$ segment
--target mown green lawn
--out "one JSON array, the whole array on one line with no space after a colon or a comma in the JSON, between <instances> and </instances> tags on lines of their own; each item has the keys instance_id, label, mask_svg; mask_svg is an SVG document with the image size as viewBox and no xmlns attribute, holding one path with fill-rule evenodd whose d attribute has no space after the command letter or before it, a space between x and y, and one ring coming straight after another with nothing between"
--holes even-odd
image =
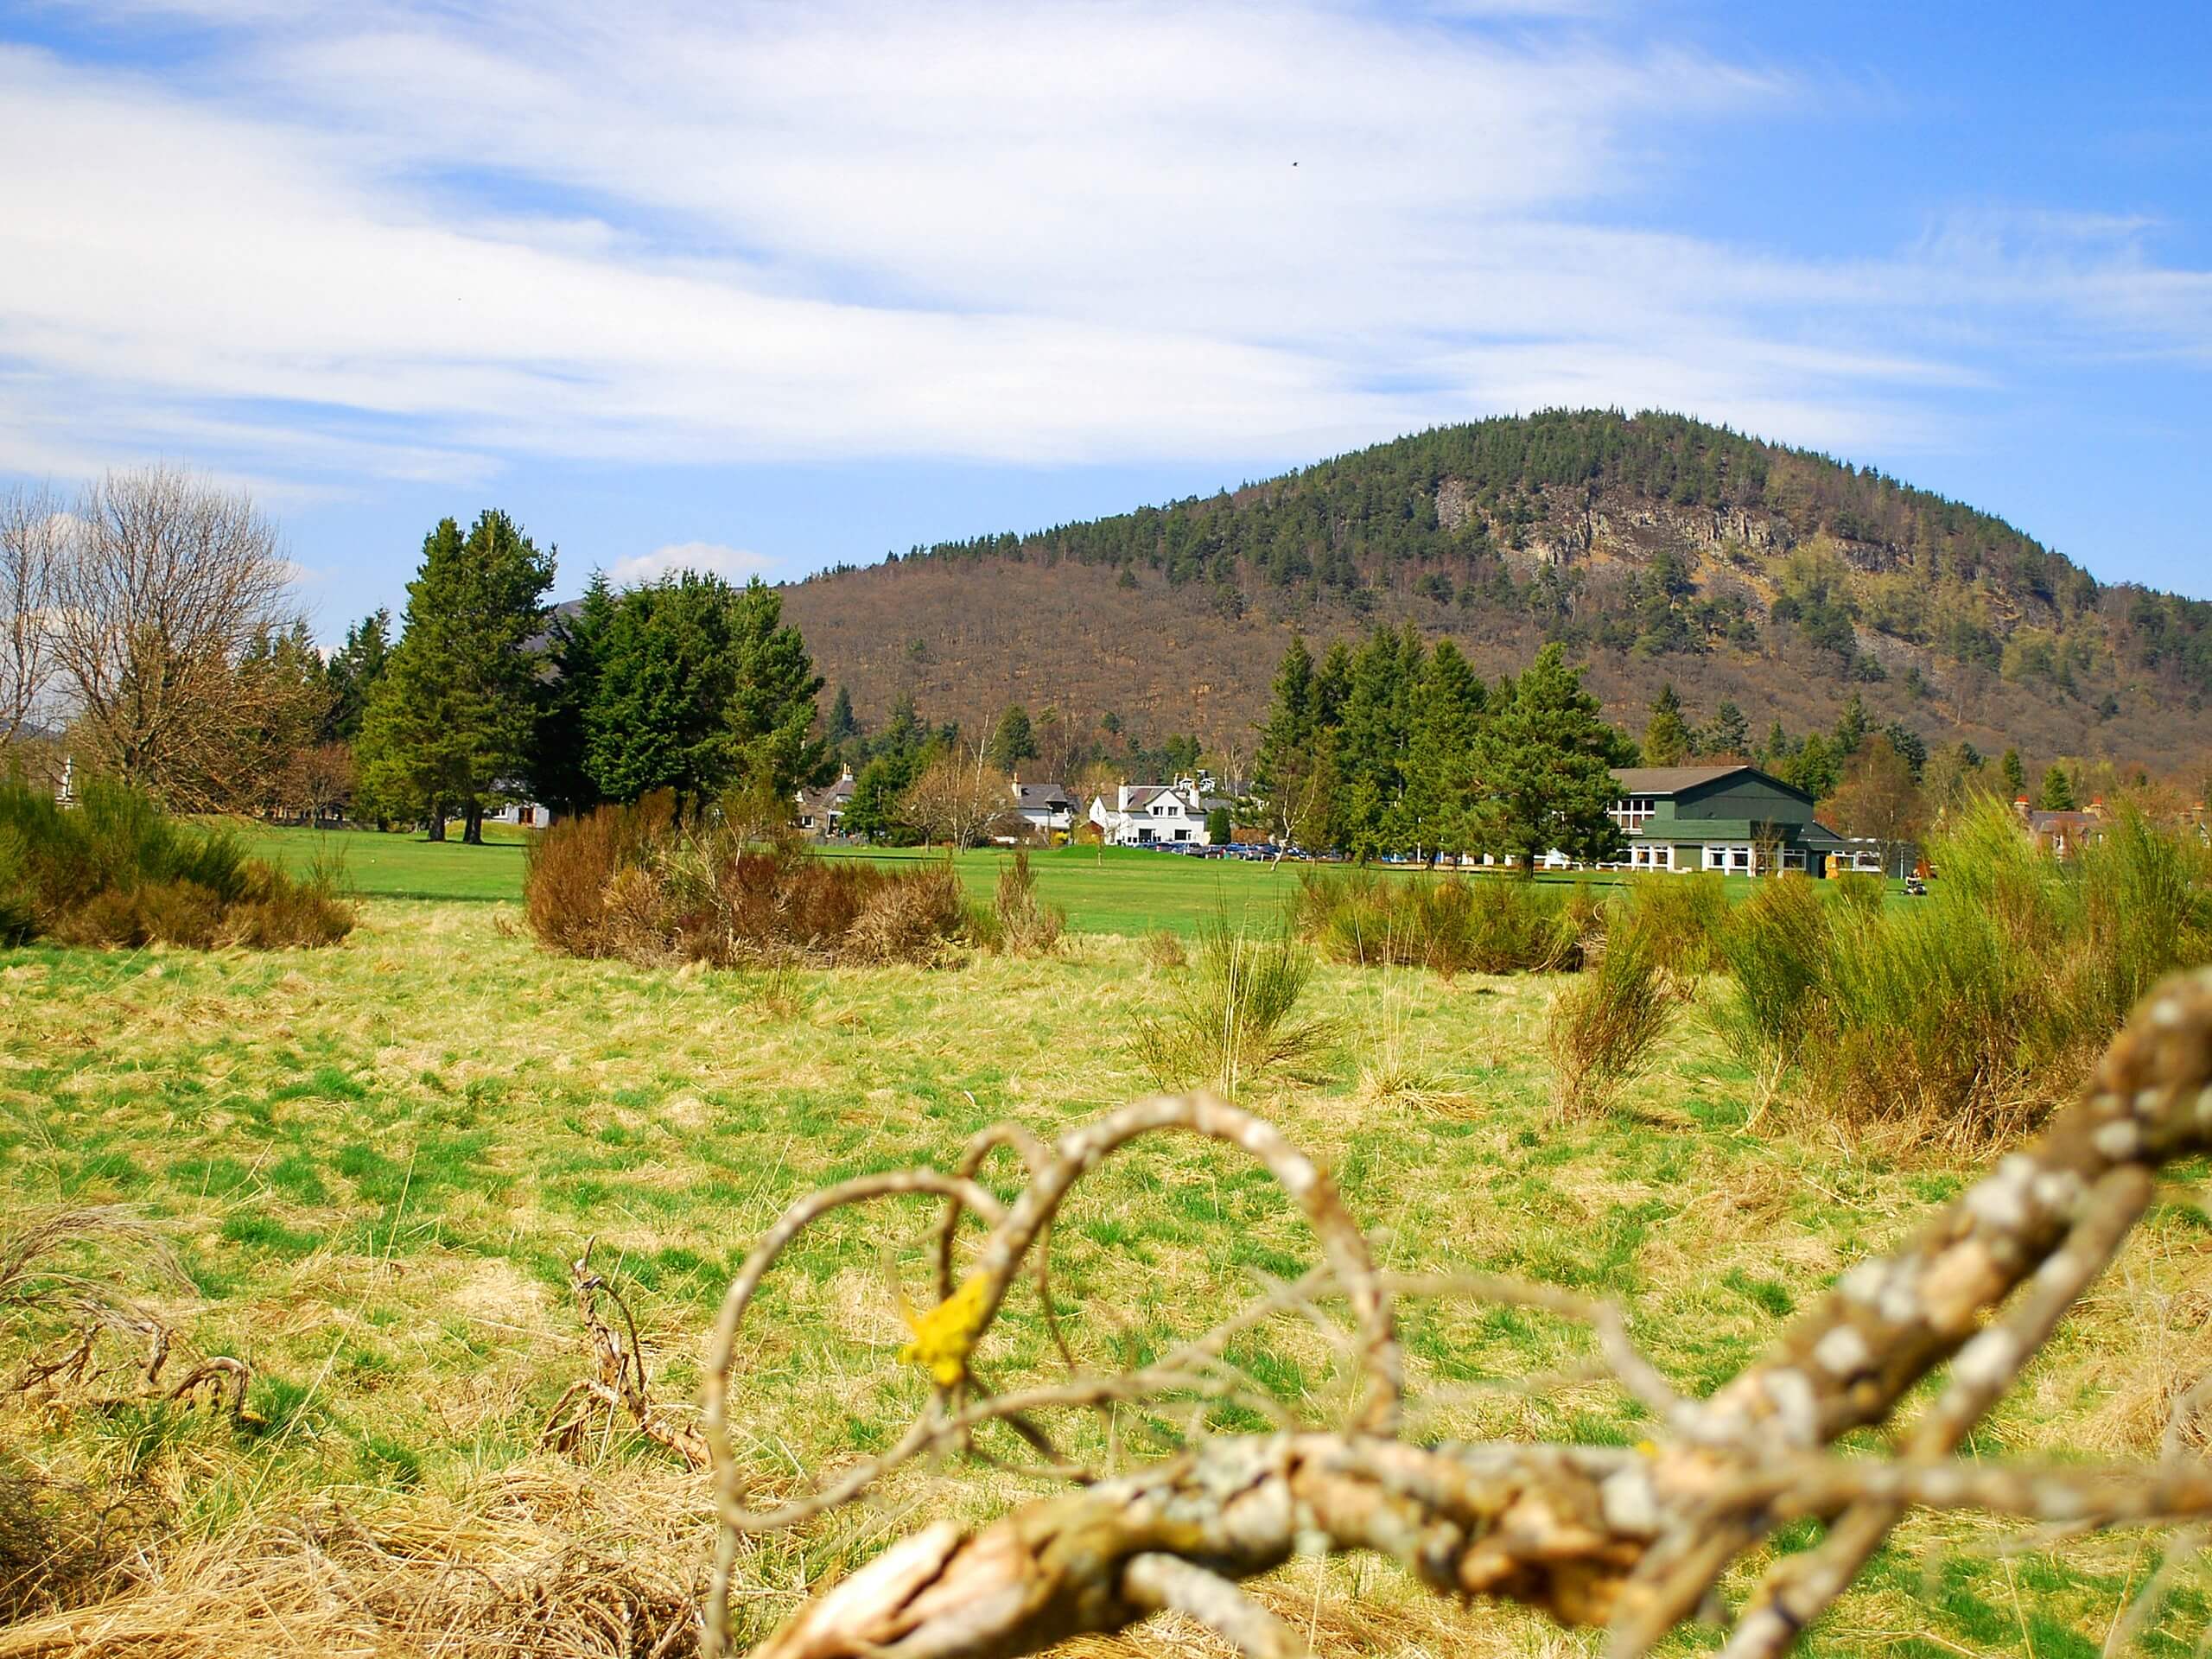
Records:
<instances>
[{"instance_id":1,"label":"mown green lawn","mask_svg":"<svg viewBox=\"0 0 2212 1659\"><path fill-rule=\"evenodd\" d=\"M1214 914L1224 912L1232 922L1271 922L1295 896L1302 872L1319 867L1198 858L1131 849L1077 847L1031 855L1042 898L1065 909L1071 928L1077 932L1138 936L1162 928L1191 937ZM523 833L480 847L429 842L419 836L256 827L248 836L253 852L293 870L305 869L319 857L340 860L353 887L365 897L465 901L520 900L524 865ZM987 901L1011 853L991 848L951 855L969 893ZM949 855L943 850L830 848L827 855L899 866ZM1406 867L1377 867L1387 880L1439 879ZM1732 899L1751 891L1750 878L1729 877ZM1581 876L1547 875L1542 880L1620 880L1616 874ZM1510 878L1481 874L1464 879L1489 880Z\"/></svg>"}]
</instances>

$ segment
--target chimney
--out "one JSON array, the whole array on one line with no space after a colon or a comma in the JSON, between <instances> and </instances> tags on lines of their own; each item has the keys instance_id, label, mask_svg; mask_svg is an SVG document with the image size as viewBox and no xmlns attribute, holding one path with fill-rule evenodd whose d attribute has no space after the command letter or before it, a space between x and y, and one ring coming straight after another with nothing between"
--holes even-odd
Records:
<instances>
[{"instance_id":1,"label":"chimney","mask_svg":"<svg viewBox=\"0 0 2212 1659\"><path fill-rule=\"evenodd\" d=\"M2016 797L2013 804L2016 810L2024 817L2031 810L2030 798L2024 793Z\"/></svg>"}]
</instances>

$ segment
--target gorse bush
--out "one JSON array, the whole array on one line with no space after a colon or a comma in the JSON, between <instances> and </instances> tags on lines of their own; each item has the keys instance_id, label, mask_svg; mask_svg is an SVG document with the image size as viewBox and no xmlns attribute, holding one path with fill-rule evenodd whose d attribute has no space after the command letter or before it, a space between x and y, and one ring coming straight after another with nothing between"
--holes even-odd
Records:
<instances>
[{"instance_id":1,"label":"gorse bush","mask_svg":"<svg viewBox=\"0 0 2212 1659\"><path fill-rule=\"evenodd\" d=\"M1294 912L1299 931L1337 961L1360 964L1421 966L1447 976L1461 972L1499 974L1567 970L1579 965L1583 938L1594 925L1598 901L1583 887L1475 876L1423 877L1388 876L1364 870L1342 874L1304 872Z\"/></svg>"},{"instance_id":2,"label":"gorse bush","mask_svg":"<svg viewBox=\"0 0 2212 1659\"><path fill-rule=\"evenodd\" d=\"M1930 843L1938 877L1927 897L1884 909L1785 879L1739 909L1725 943L1735 982L1715 1021L1740 1058L1771 1072L1793 1064L1805 1074L1811 1098L1843 1122L1970 1144L2012 1134L2075 1090L2094 1058L2148 987L2171 969L2212 959L2212 856L2200 841L2124 812L2070 863L2041 853L2003 802L1974 804Z\"/></svg>"},{"instance_id":3,"label":"gorse bush","mask_svg":"<svg viewBox=\"0 0 2212 1659\"><path fill-rule=\"evenodd\" d=\"M1064 909L1041 902L1037 896L1035 875L1026 850L1018 849L999 871L992 906L976 910L972 917L974 935L986 948L1015 956L1047 956L1057 949L1066 925Z\"/></svg>"},{"instance_id":4,"label":"gorse bush","mask_svg":"<svg viewBox=\"0 0 2212 1659\"><path fill-rule=\"evenodd\" d=\"M541 942L571 955L648 962L696 961L718 966L778 962L842 963L929 960L968 933L969 921L957 879L947 863L899 873L858 861L823 859L792 841L751 845L742 825L713 819L688 824L678 819L671 794L661 791L632 805L609 805L550 829L529 844L524 876L524 918Z\"/></svg>"},{"instance_id":5,"label":"gorse bush","mask_svg":"<svg viewBox=\"0 0 2212 1659\"><path fill-rule=\"evenodd\" d=\"M1284 931L1257 935L1230 925L1224 914L1217 914L1203 930L1192 970L1178 981L1176 996L1162 1014L1141 1021L1135 1044L1138 1058L1156 1084L1168 1090L1201 1083L1233 1095L1249 1077L1313 1054L1332 1039L1336 1028L1327 1020L1294 1018L1314 965L1310 951Z\"/></svg>"},{"instance_id":6,"label":"gorse bush","mask_svg":"<svg viewBox=\"0 0 2212 1659\"><path fill-rule=\"evenodd\" d=\"M119 784L94 779L84 786L79 805L67 810L18 777L0 781L0 943L20 944L41 936L70 944L137 947L156 943L204 949L224 945L269 948L325 945L343 938L354 925L354 912L341 898L342 870L321 861L303 878L292 877L247 855L238 837L226 827L183 822L167 816L146 796Z\"/></svg>"},{"instance_id":7,"label":"gorse bush","mask_svg":"<svg viewBox=\"0 0 2212 1659\"><path fill-rule=\"evenodd\" d=\"M1649 1069L1681 999L1649 929L1624 928L1611 935L1585 963L1583 971L1557 991L1548 1019L1546 1039L1561 1110L1570 1116L1589 1116L1611 1106L1624 1089Z\"/></svg>"},{"instance_id":8,"label":"gorse bush","mask_svg":"<svg viewBox=\"0 0 2212 1659\"><path fill-rule=\"evenodd\" d=\"M1608 938L1632 933L1658 964L1676 976L1693 976L1719 971L1726 966L1725 943L1731 912L1723 877L1717 872L1689 874L1654 874L1634 877L1620 893L1605 923Z\"/></svg>"}]
</instances>

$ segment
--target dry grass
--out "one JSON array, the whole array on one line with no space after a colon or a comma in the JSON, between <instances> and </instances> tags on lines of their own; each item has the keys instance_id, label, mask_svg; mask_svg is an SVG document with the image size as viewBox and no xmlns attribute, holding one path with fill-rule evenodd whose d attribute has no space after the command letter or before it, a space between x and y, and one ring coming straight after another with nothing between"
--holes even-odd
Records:
<instances>
[{"instance_id":1,"label":"dry grass","mask_svg":"<svg viewBox=\"0 0 2212 1659\"><path fill-rule=\"evenodd\" d=\"M188 1281L133 1284L195 1346L251 1360L260 1432L199 1413L99 1414L71 1401L0 1403L0 1433L42 1493L128 1494L137 1520L119 1576L77 1578L0 1631L0 1659L35 1654L614 1654L688 1651L677 1614L703 1568L710 1531L701 1478L616 1425L569 1459L537 1446L551 1404L589 1365L569 1300L567 1265L588 1236L632 1290L658 1398L690 1399L701 1337L734 1258L795 1195L844 1175L923 1159L948 1162L977 1125L1011 1116L1049 1132L1147 1090L1123 1034L1196 972L1147 974L1143 940L1081 940L1050 959L982 956L945 972L867 966L680 972L547 954L486 906L376 903L344 946L308 957L25 949L0 957L0 1179L13 1212L128 1201L175 1243ZM1331 1168L1395 1271L1493 1268L1630 1299L1639 1335L1688 1388L1711 1387L1858 1255L1892 1242L1967 1166L1948 1151L1886 1163L1777 1118L1747 1135L1752 1083L1713 1036L1683 1020L1659 1045L1633 1116L1560 1122L1542 1042L1554 982L1316 966L1296 1015L1332 1021L1344 1040L1267 1079L1268 1109ZM1265 1182L1218 1147L1152 1142L1090 1179L1055 1231L1053 1265L1070 1339L1092 1361L1200 1331L1254 1285L1312 1261L1311 1238ZM756 1496L876 1444L916 1401L880 1248L912 1296L925 1283L925 1211L810 1235L770 1289L741 1396ZM2151 1452L2166 1404L2212 1356L2212 1249L2189 1212L2167 1205L1985 1431L1984 1446L2074 1456ZM1928 1582L1913 1552L1955 1535L1920 1522L1813 1641L1815 1652L1862 1652L1925 1631L1928 1650L2069 1656L2095 1648L2125 1588L2149 1569L2129 1539L2075 1541L2013 1564L2024 1623L2000 1564L1945 1554ZM1643 1425L1603 1389L1532 1399L1510 1385L1587 1357L1581 1336L1544 1318L1442 1306L1409 1311L1404 1340L1427 1433L1634 1440ZM1325 1654L1537 1656L1590 1650L1527 1615L1444 1604L1374 1563L1297 1563L1262 1593ZM869 1511L756 1547L741 1568L747 1628L763 1631L826 1573L862 1560L922 1514L976 1517L1033 1490L1017 1478L959 1468L905 1471ZM1301 1319L1259 1332L1236 1359L1298 1414L1325 1419L1344 1395L1338 1356ZM978 1363L1008 1386L1055 1363L1033 1300L1016 1299ZM1166 1624L1103 1648L1217 1654L1209 1638Z\"/></svg>"}]
</instances>

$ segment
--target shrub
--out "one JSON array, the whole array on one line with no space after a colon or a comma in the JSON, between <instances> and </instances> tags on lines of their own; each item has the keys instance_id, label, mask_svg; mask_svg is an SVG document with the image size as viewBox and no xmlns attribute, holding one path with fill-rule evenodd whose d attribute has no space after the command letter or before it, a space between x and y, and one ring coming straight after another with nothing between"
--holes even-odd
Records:
<instances>
[{"instance_id":1,"label":"shrub","mask_svg":"<svg viewBox=\"0 0 2212 1659\"><path fill-rule=\"evenodd\" d=\"M1594 951L1580 976L1566 982L1555 995L1547 1024L1547 1046L1553 1063L1558 1101L1563 1112L1571 1116L1588 1116L1611 1107L1624 1089L1649 1069L1678 1001L1669 975L1648 934L1624 929Z\"/></svg>"},{"instance_id":2,"label":"shrub","mask_svg":"<svg viewBox=\"0 0 2212 1659\"><path fill-rule=\"evenodd\" d=\"M789 839L762 846L748 843L743 824L718 817L688 825L678 819L671 796L664 791L631 805L610 805L553 827L531 842L524 872L524 916L540 942L568 954L646 962L695 961L721 967L747 963L916 961L929 959L969 930L959 884L949 863L895 873L861 861L821 858Z\"/></svg>"},{"instance_id":3,"label":"shrub","mask_svg":"<svg viewBox=\"0 0 2212 1659\"><path fill-rule=\"evenodd\" d=\"M1147 965L1156 971L1171 971L1187 967L1188 957L1181 939L1171 930L1160 927L1147 935L1144 943L1144 954Z\"/></svg>"},{"instance_id":4,"label":"shrub","mask_svg":"<svg viewBox=\"0 0 2212 1659\"><path fill-rule=\"evenodd\" d=\"M1694 976L1719 971L1727 964L1724 942L1731 912L1723 877L1717 872L1691 874L1656 874L1633 877L1616 902L1614 917L1608 922L1608 936L1625 931L1635 935L1671 975Z\"/></svg>"},{"instance_id":5,"label":"shrub","mask_svg":"<svg viewBox=\"0 0 2212 1659\"><path fill-rule=\"evenodd\" d=\"M1421 965L1448 977L1464 970L1491 974L1559 970L1578 966L1582 940L1594 912L1594 900L1580 882L1572 887L1475 876L1390 877L1367 871L1330 875L1309 870L1302 875L1295 912L1299 930L1338 961L1370 965Z\"/></svg>"},{"instance_id":6,"label":"shrub","mask_svg":"<svg viewBox=\"0 0 2212 1659\"><path fill-rule=\"evenodd\" d=\"M1135 1044L1140 1062L1159 1086L1169 1089L1205 1083L1232 1095L1243 1081L1270 1068L1306 1057L1331 1041L1335 1029L1329 1021L1293 1018L1313 972L1313 956L1285 931L1256 937L1230 924L1218 912L1202 932L1194 972L1182 981L1179 995L1164 1014L1141 1021Z\"/></svg>"},{"instance_id":7,"label":"shrub","mask_svg":"<svg viewBox=\"0 0 2212 1659\"><path fill-rule=\"evenodd\" d=\"M304 880L247 856L238 836L226 826L189 823L168 817L141 792L98 779L86 785L79 808L66 810L19 778L0 782L0 942L16 944L44 935L73 944L137 947L156 943L204 949L224 944L264 948L323 945L344 938L355 923L353 910L340 896L342 873L335 865L320 866Z\"/></svg>"},{"instance_id":8,"label":"shrub","mask_svg":"<svg viewBox=\"0 0 2212 1659\"><path fill-rule=\"evenodd\" d=\"M1712 1015L1718 1033L1738 1059L1754 1071L1770 1071L1792 1062L1812 1021L1813 1005L1827 978L1832 917L1827 902L1812 878L1791 873L1766 882L1732 913L1719 941L1719 952L1734 982Z\"/></svg>"},{"instance_id":9,"label":"shrub","mask_svg":"<svg viewBox=\"0 0 2212 1659\"><path fill-rule=\"evenodd\" d=\"M1057 948L1065 925L1065 912L1062 908L1040 903L1036 895L1034 874L1026 850L1016 849L1011 860L1000 868L992 907L976 917L977 937L991 949L1018 956L1049 955Z\"/></svg>"},{"instance_id":10,"label":"shrub","mask_svg":"<svg viewBox=\"0 0 2212 1659\"><path fill-rule=\"evenodd\" d=\"M1777 882L1740 909L1726 942L1736 986L1717 1018L1738 1056L1770 1071L1795 1063L1820 1106L1848 1127L1881 1127L1966 1144L2011 1135L2076 1090L2093 1060L2149 985L2174 969L2212 959L2212 857L2201 842L2123 812L2077 861L2063 864L2038 851L2003 802L1971 804L1930 845L1940 875L1927 898L1885 910L1840 888L1823 901L1812 883Z\"/></svg>"}]
</instances>

